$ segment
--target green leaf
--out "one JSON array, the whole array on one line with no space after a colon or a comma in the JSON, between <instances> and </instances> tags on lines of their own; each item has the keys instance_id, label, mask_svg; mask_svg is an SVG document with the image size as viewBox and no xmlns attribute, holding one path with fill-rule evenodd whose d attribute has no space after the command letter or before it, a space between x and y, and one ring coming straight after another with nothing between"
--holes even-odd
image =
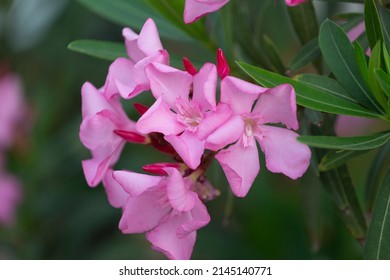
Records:
<instances>
[{"instance_id":1,"label":"green leaf","mask_svg":"<svg viewBox=\"0 0 390 280\"><path fill-rule=\"evenodd\" d=\"M128 26L137 29L141 29L147 18L153 18L159 30L159 34L164 37L176 40L189 41L193 39L184 32L165 19L151 8L147 4L144 0L76 0L88 8L92 11L109 20L122 26Z\"/></svg>"},{"instance_id":2,"label":"green leaf","mask_svg":"<svg viewBox=\"0 0 390 280\"><path fill-rule=\"evenodd\" d=\"M390 260L390 171L388 171L386 176L383 181L381 188L377 196L373 210L372 220L369 228L365 248L365 259L372 259L376 260L383 259Z\"/></svg>"},{"instance_id":3,"label":"green leaf","mask_svg":"<svg viewBox=\"0 0 390 280\"><path fill-rule=\"evenodd\" d=\"M330 94L351 102L357 103L357 101L351 97L348 93L338 81L328 77L320 75L310 74L302 74L297 76L296 75L295 80L299 81L305 84Z\"/></svg>"},{"instance_id":4,"label":"green leaf","mask_svg":"<svg viewBox=\"0 0 390 280\"><path fill-rule=\"evenodd\" d=\"M374 70L377 69L381 68L381 60L382 55L381 46L381 42L378 42L372 50L369 62L369 85L373 94L377 101L381 104L383 108L387 108L387 101L378 83L375 75Z\"/></svg>"},{"instance_id":5,"label":"green leaf","mask_svg":"<svg viewBox=\"0 0 390 280\"><path fill-rule=\"evenodd\" d=\"M263 35L264 47L264 51L268 60L272 66L273 70L281 74L285 74L286 68L283 63L282 60L274 43L267 35Z\"/></svg>"},{"instance_id":6,"label":"green leaf","mask_svg":"<svg viewBox=\"0 0 390 280\"><path fill-rule=\"evenodd\" d=\"M386 143L388 144L382 146L376 153L375 157L373 159L367 178L365 185L366 187L365 192L365 196L367 208L370 214L377 194L383 179L387 171L390 167L390 143Z\"/></svg>"},{"instance_id":7,"label":"green leaf","mask_svg":"<svg viewBox=\"0 0 390 280\"><path fill-rule=\"evenodd\" d=\"M306 44L318 35L318 26L317 19L314 7L312 1L296 6L292 7L288 7L288 11L294 28L296 33L302 44Z\"/></svg>"},{"instance_id":8,"label":"green leaf","mask_svg":"<svg viewBox=\"0 0 390 280\"><path fill-rule=\"evenodd\" d=\"M390 97L390 76L381 69L375 69L374 72L376 78L378 82L378 83L383 91L387 96L389 99Z\"/></svg>"},{"instance_id":9,"label":"green leaf","mask_svg":"<svg viewBox=\"0 0 390 280\"><path fill-rule=\"evenodd\" d=\"M294 57L291 61L289 65L289 69L294 72L304 66L317 59L321 56L321 51L319 47L318 38L319 37L316 37L303 46Z\"/></svg>"},{"instance_id":10,"label":"green leaf","mask_svg":"<svg viewBox=\"0 0 390 280\"><path fill-rule=\"evenodd\" d=\"M384 132L365 136L347 137L325 136L300 136L298 139L299 142L304 143L308 145L313 147L330 149L347 150L367 150L376 148L381 146L387 143L390 139L390 132Z\"/></svg>"},{"instance_id":11,"label":"green leaf","mask_svg":"<svg viewBox=\"0 0 390 280\"><path fill-rule=\"evenodd\" d=\"M389 53L386 48L385 44L384 43L382 48L383 52L383 56L387 72L388 73L390 74L390 57Z\"/></svg>"},{"instance_id":12,"label":"green leaf","mask_svg":"<svg viewBox=\"0 0 390 280\"><path fill-rule=\"evenodd\" d=\"M343 165L349 160L360 155L365 153L369 151L368 150L358 151L343 150L339 151L330 151L322 158L320 163L318 167L320 171L327 171L332 169L337 168Z\"/></svg>"},{"instance_id":13,"label":"green leaf","mask_svg":"<svg viewBox=\"0 0 390 280\"><path fill-rule=\"evenodd\" d=\"M77 52L89 55L98 58L110 61L112 61L119 57L127 57L126 49L125 48L124 43L110 42L106 41L92 40L77 40L72 42L68 45L68 49Z\"/></svg>"},{"instance_id":14,"label":"green leaf","mask_svg":"<svg viewBox=\"0 0 390 280\"><path fill-rule=\"evenodd\" d=\"M364 8L365 20L366 33L371 49L378 43L376 42L382 41L383 37L378 11L376 7L376 3L375 0L365 0Z\"/></svg>"},{"instance_id":15,"label":"green leaf","mask_svg":"<svg viewBox=\"0 0 390 280\"><path fill-rule=\"evenodd\" d=\"M384 7L379 5L378 10L379 10L381 25L382 23L383 37L383 41L387 48L387 51L390 52L390 11Z\"/></svg>"},{"instance_id":16,"label":"green leaf","mask_svg":"<svg viewBox=\"0 0 390 280\"><path fill-rule=\"evenodd\" d=\"M371 94L368 88L361 77L357 63L354 56L354 51L353 47L344 31L336 24L330 20L326 20L321 26L319 38L320 47L324 58L327 64L337 79L347 90L351 96L361 104L378 112L384 114L383 110L377 103Z\"/></svg>"},{"instance_id":17,"label":"green leaf","mask_svg":"<svg viewBox=\"0 0 390 280\"><path fill-rule=\"evenodd\" d=\"M360 44L356 41L354 41L354 45L355 57L358 65L359 71L365 83L368 84L369 80L368 76L368 72L367 57L363 49Z\"/></svg>"},{"instance_id":18,"label":"green leaf","mask_svg":"<svg viewBox=\"0 0 390 280\"><path fill-rule=\"evenodd\" d=\"M332 95L327 91L306 84L302 82L296 81L278 74L259 68L243 62L237 62L240 68L242 69L258 83L266 87L274 87L281 84L289 83L294 87L296 94L296 99L298 104L312 109L328 113L349 115L376 118L382 118L382 116L368 110L364 108L352 101L346 100L337 96Z\"/></svg>"}]
</instances>

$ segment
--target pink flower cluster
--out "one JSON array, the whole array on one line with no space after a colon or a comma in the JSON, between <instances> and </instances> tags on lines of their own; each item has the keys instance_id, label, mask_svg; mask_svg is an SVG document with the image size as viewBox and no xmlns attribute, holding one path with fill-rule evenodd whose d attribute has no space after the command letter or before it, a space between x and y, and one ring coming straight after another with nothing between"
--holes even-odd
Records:
<instances>
[{"instance_id":1,"label":"pink flower cluster","mask_svg":"<svg viewBox=\"0 0 390 280\"><path fill-rule=\"evenodd\" d=\"M229 2L229 0L185 0L184 17L184 22L187 24L193 23L204 16L208 14L216 11L223 7L223 6ZM296 6L307 2L307 0L285 0L286 5L291 6Z\"/></svg>"},{"instance_id":2,"label":"pink flower cluster","mask_svg":"<svg viewBox=\"0 0 390 280\"><path fill-rule=\"evenodd\" d=\"M22 194L20 184L17 178L7 173L5 166L6 152L13 142L15 138L16 128L23 115L23 107L22 88L20 80L18 76L10 74L7 74L0 78L0 224L8 226L14 223L17 207L21 200Z\"/></svg>"},{"instance_id":3,"label":"pink flower cluster","mask_svg":"<svg viewBox=\"0 0 390 280\"><path fill-rule=\"evenodd\" d=\"M191 256L196 237L196 231L209 223L210 218L204 203L215 198L219 193L206 178L205 172L214 158L219 162L235 195L241 197L246 196L260 170L257 142L264 153L268 170L284 174L293 179L301 177L308 167L311 155L310 149L296 140L298 134L290 129L298 129L294 88L287 84L270 89L258 86L232 76L222 51L218 50L217 65L206 63L198 71L188 60L184 59L185 71L169 66L168 52L162 47L154 21L148 18L139 35L125 27L123 33L129 58L119 58L112 63L104 87L97 89L87 81L82 88L82 111L83 119L80 129L80 140L92 152L92 158L82 162L87 183L93 187L103 182L110 204L115 207L121 208L123 212L119 227L123 233L144 233L154 249L163 252L169 259L187 259ZM171 156L173 161L169 163L156 163L144 166L144 170L154 175L148 175L124 170L114 171L113 167L117 161L126 142L149 145ZM128 99L149 89L155 100L150 108L140 104L134 105L141 116L136 122L128 118L121 106L120 97ZM220 97L217 101L218 75L220 79ZM273 125L278 123L288 128Z\"/></svg>"}]
</instances>

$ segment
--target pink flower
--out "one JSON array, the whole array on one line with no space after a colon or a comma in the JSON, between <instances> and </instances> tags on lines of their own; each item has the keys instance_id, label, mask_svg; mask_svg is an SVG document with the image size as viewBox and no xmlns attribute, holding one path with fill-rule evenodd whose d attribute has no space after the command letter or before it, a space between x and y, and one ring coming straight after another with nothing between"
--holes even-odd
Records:
<instances>
[{"instance_id":1,"label":"pink flower","mask_svg":"<svg viewBox=\"0 0 390 280\"><path fill-rule=\"evenodd\" d=\"M89 185L93 187L100 183L109 168L115 164L125 144L125 140L119 134L126 132L131 132L136 136L135 141L144 142L146 138L138 134L135 128L135 123L128 118L122 108L116 95L107 100L105 95L98 90L91 84L87 82L82 86L82 114L83 120L80 127L80 139L84 146L90 150L92 154L92 159L82 161L82 163L86 179Z\"/></svg>"},{"instance_id":2,"label":"pink flower","mask_svg":"<svg viewBox=\"0 0 390 280\"><path fill-rule=\"evenodd\" d=\"M150 81L151 89L152 93L157 100L141 118L137 121L137 129L144 134L152 132L159 132L165 135L164 139L169 142L187 165L192 169L196 169L199 165L204 152L205 142L204 138L230 116L227 106L216 106L216 97L217 73L215 65L207 63L193 76L187 72L183 71L158 63L153 63L146 68L146 74Z\"/></svg>"},{"instance_id":3,"label":"pink flower","mask_svg":"<svg viewBox=\"0 0 390 280\"><path fill-rule=\"evenodd\" d=\"M141 30L139 35L134 32L129 28L124 28L123 31L127 53L130 58L117 58L110 66L106 81L103 90L107 98L119 93L124 98L131 98L142 92L150 89L149 82L145 74L144 70L147 65L153 62L157 62L165 64L169 64L169 57L167 52L163 48L159 36L157 28L153 20L148 18Z\"/></svg>"},{"instance_id":4,"label":"pink flower","mask_svg":"<svg viewBox=\"0 0 390 280\"><path fill-rule=\"evenodd\" d=\"M226 122L212 133L207 139L206 148L216 151L231 143L235 143L226 149L219 152L216 157L223 169L234 194L243 198L248 192L260 169L256 139L265 155L267 169L276 173L282 173L293 179L300 178L309 166L311 154L310 149L296 140L299 135L289 129L298 129L298 124L296 113L295 93L292 87L287 84L271 89L265 89L233 77L229 76L221 82L221 102L228 104L233 112L233 116ZM267 125L267 123L283 123L288 129ZM253 109L251 107L257 101Z\"/></svg>"},{"instance_id":5,"label":"pink flower","mask_svg":"<svg viewBox=\"0 0 390 280\"><path fill-rule=\"evenodd\" d=\"M291 6L296 6L304 3L308 1L306 0L285 0L286 5Z\"/></svg>"},{"instance_id":6,"label":"pink flower","mask_svg":"<svg viewBox=\"0 0 390 280\"><path fill-rule=\"evenodd\" d=\"M10 146L13 142L17 126L21 123L25 111L22 92L23 92L21 83L20 79L17 75L9 74L0 79L0 149L4 149Z\"/></svg>"},{"instance_id":7,"label":"pink flower","mask_svg":"<svg viewBox=\"0 0 390 280\"><path fill-rule=\"evenodd\" d=\"M6 174L0 171L0 224L8 226L14 223L15 220L16 210L17 207L21 201L22 197L22 192L20 184L18 180L12 176Z\"/></svg>"},{"instance_id":8,"label":"pink flower","mask_svg":"<svg viewBox=\"0 0 390 280\"><path fill-rule=\"evenodd\" d=\"M126 203L123 207L123 214L119 226L123 233L146 233L146 237L152 244L153 249L163 252L169 259L190 259L196 239L196 230L208 224L210 220L210 218L206 208L199 198L197 193L192 190L195 184L190 177L183 178L179 171L174 168L166 168L167 176L153 176L125 171L113 171L113 178L120 184L127 193L127 199ZM108 193L113 192L117 192L118 185L113 184L107 185ZM113 191L109 188L117 189Z\"/></svg>"},{"instance_id":9,"label":"pink flower","mask_svg":"<svg viewBox=\"0 0 390 280\"><path fill-rule=\"evenodd\" d=\"M358 136L371 134L390 129L389 128L389 124L383 120L377 119L366 118L353 116L349 116L339 115L336 120L335 127L335 132L337 136L346 137Z\"/></svg>"},{"instance_id":10,"label":"pink flower","mask_svg":"<svg viewBox=\"0 0 390 280\"><path fill-rule=\"evenodd\" d=\"M185 4L184 13L184 22L187 24L192 23L207 14L218 10L227 3L230 1L228 0L186 0Z\"/></svg>"}]
</instances>

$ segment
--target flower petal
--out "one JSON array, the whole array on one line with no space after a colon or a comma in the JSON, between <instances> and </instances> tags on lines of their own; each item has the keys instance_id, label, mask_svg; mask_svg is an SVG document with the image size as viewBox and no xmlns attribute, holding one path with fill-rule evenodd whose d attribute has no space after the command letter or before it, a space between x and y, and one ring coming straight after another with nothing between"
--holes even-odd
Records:
<instances>
[{"instance_id":1,"label":"flower petal","mask_svg":"<svg viewBox=\"0 0 390 280\"><path fill-rule=\"evenodd\" d=\"M22 199L23 194L21 186L19 181L14 177L4 173L0 173L0 223L7 226L11 225L15 222L17 206L19 205Z\"/></svg>"},{"instance_id":2,"label":"flower petal","mask_svg":"<svg viewBox=\"0 0 390 280\"><path fill-rule=\"evenodd\" d=\"M260 93L264 92L268 89L253 84L237 78L229 76L222 80L221 85L221 102L228 104L232 108L233 112L237 114L241 114L250 113L254 102L259 97Z\"/></svg>"},{"instance_id":3,"label":"flower petal","mask_svg":"<svg viewBox=\"0 0 390 280\"><path fill-rule=\"evenodd\" d=\"M143 174L138 173L129 171L113 171L113 177L123 188L131 196L137 196L141 194L147 190L153 187L158 185L164 177L160 176L155 176Z\"/></svg>"},{"instance_id":4,"label":"flower petal","mask_svg":"<svg viewBox=\"0 0 390 280\"><path fill-rule=\"evenodd\" d=\"M121 208L125 206L129 195L123 188L113 177L113 170L109 169L106 173L105 177L103 179L103 185L105 189L107 196L110 205L116 208Z\"/></svg>"},{"instance_id":5,"label":"flower petal","mask_svg":"<svg viewBox=\"0 0 390 280\"><path fill-rule=\"evenodd\" d=\"M172 209L166 199L166 186L162 184L151 188L137 196L129 196L121 219L119 225L119 227L123 233L127 234L136 233L142 233L153 229L160 224L161 221Z\"/></svg>"},{"instance_id":6,"label":"flower petal","mask_svg":"<svg viewBox=\"0 0 390 280\"><path fill-rule=\"evenodd\" d=\"M205 141L198 140L195 133L190 132L186 130L182 134L178 136L174 135L167 135L163 138L170 143L183 160L191 169L195 170L199 165L201 161L201 158L204 152L205 146Z\"/></svg>"},{"instance_id":7,"label":"flower petal","mask_svg":"<svg viewBox=\"0 0 390 280\"><path fill-rule=\"evenodd\" d=\"M181 132L185 129L184 125L177 121L176 114L171 111L169 106L163 101L163 97L159 97L156 101L141 117L138 121L136 127L139 132L146 134L152 132L159 132L165 135L175 135Z\"/></svg>"},{"instance_id":8,"label":"flower petal","mask_svg":"<svg viewBox=\"0 0 390 280\"><path fill-rule=\"evenodd\" d=\"M294 89L291 85L287 84L282 84L265 92L261 94L253 110L253 113L259 113L263 117L264 123L281 123L285 124L288 128L296 130L299 128L299 124L297 120L296 111L296 98Z\"/></svg>"},{"instance_id":9,"label":"flower petal","mask_svg":"<svg viewBox=\"0 0 390 280\"><path fill-rule=\"evenodd\" d=\"M221 103L217 106L215 111L212 111L206 112L204 117L202 121L198 124L196 132L197 134L198 139L203 140L204 140L213 132L223 124L230 118L232 114L232 110L231 110L229 105Z\"/></svg>"},{"instance_id":10,"label":"flower petal","mask_svg":"<svg viewBox=\"0 0 390 280\"><path fill-rule=\"evenodd\" d=\"M255 144L244 147L242 140L241 138L239 141L225 150L220 151L216 156L224 171L228 181L234 194L239 197L243 197L246 196L256 177L260 169L258 153L257 148Z\"/></svg>"},{"instance_id":11,"label":"flower petal","mask_svg":"<svg viewBox=\"0 0 390 280\"><path fill-rule=\"evenodd\" d=\"M210 221L210 217L208 213L207 209L203 203L201 202L199 198L197 198L195 202L195 204L192 210L191 211L192 219L190 222L183 224L178 228L177 233L178 238L184 238L189 234L207 225Z\"/></svg>"},{"instance_id":12,"label":"flower petal","mask_svg":"<svg viewBox=\"0 0 390 280\"><path fill-rule=\"evenodd\" d=\"M193 96L192 100L198 104L202 112L209 110L215 110L216 104L216 97L217 77L217 73L216 66L210 63L206 63L193 78Z\"/></svg>"},{"instance_id":13,"label":"flower petal","mask_svg":"<svg viewBox=\"0 0 390 280\"><path fill-rule=\"evenodd\" d=\"M97 113L104 110L108 110L115 111L113 107L111 106L102 93L97 90L91 83L87 82L86 81L83 85L81 90L82 94L82 115L83 119L94 116Z\"/></svg>"},{"instance_id":14,"label":"flower petal","mask_svg":"<svg viewBox=\"0 0 390 280\"><path fill-rule=\"evenodd\" d=\"M298 134L290 130L277 127L261 125L262 135L256 135L262 150L265 155L267 169L275 173L282 173L291 178L296 179L304 174L310 164L311 152L308 146L297 141Z\"/></svg>"},{"instance_id":15,"label":"flower petal","mask_svg":"<svg viewBox=\"0 0 390 280\"><path fill-rule=\"evenodd\" d=\"M135 84L133 77L133 73L134 63L128 59L124 58L118 58L110 65L107 77L105 83L103 87L103 91L106 99L110 99L113 95L120 94L123 98L127 98L130 92L134 90Z\"/></svg>"},{"instance_id":16,"label":"flower petal","mask_svg":"<svg viewBox=\"0 0 390 280\"><path fill-rule=\"evenodd\" d=\"M206 148L213 151L216 151L225 147L226 146L235 142L241 137L244 131L244 127L245 125L243 120L241 116L234 115L207 137L206 142Z\"/></svg>"},{"instance_id":17,"label":"flower petal","mask_svg":"<svg viewBox=\"0 0 390 280\"><path fill-rule=\"evenodd\" d=\"M191 75L185 71L182 71L172 67L159 63L152 63L145 68L145 72L150 82L150 85L153 96L157 99L161 96L163 96L164 102L168 104L173 110L178 99L184 102L188 102L190 89L192 82L192 75Z\"/></svg>"},{"instance_id":18,"label":"flower petal","mask_svg":"<svg viewBox=\"0 0 390 280\"><path fill-rule=\"evenodd\" d=\"M196 199L198 199L198 195L194 192L189 189L189 188L192 183L188 177L188 180L184 179L178 170L174 168L167 168L165 169L169 176L167 182L167 193L170 203L175 210L182 211L189 211L194 207Z\"/></svg>"},{"instance_id":19,"label":"flower petal","mask_svg":"<svg viewBox=\"0 0 390 280\"><path fill-rule=\"evenodd\" d=\"M181 225L186 224L192 221L192 215L188 212L180 212L173 210L169 215L164 218L156 228L146 234L147 240L152 243L152 248L163 253L170 259L182 260L186 260L190 259L192 253L196 238L196 232L194 231L182 238L179 238L177 233L178 229Z\"/></svg>"},{"instance_id":20,"label":"flower petal","mask_svg":"<svg viewBox=\"0 0 390 280\"><path fill-rule=\"evenodd\" d=\"M184 22L187 24L191 23L206 15L207 14L215 11L218 10L228 2L230 1L228 0L209 0L205 1L193 0L186 0L185 4L184 15Z\"/></svg>"}]
</instances>

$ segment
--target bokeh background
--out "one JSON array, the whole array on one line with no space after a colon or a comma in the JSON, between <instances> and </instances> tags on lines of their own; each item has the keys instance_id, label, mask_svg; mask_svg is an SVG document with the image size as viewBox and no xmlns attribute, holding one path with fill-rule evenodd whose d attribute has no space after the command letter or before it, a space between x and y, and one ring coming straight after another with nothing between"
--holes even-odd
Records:
<instances>
[{"instance_id":1,"label":"bokeh background","mask_svg":"<svg viewBox=\"0 0 390 280\"><path fill-rule=\"evenodd\" d=\"M91 12L77 1L63 0L0 0L0 62L22 77L25 98L29 108L18 139L7 154L7 169L22 181L24 196L17 212L17 222L10 227L0 226L0 258L7 259L165 259L162 254L152 251L143 235L124 235L117 229L121 211L109 206L103 187L89 188L84 178L80 161L91 156L81 144L78 137L81 114L80 88L85 81L89 81L98 87L103 86L110 62L69 51L66 46L72 41L85 38L123 42L121 31L123 26L112 23ZM221 190L221 197L207 204L212 220L210 224L199 231L192 259L359 259L362 255L362 248L348 233L329 197L309 172L302 180L293 181L281 175L268 173L262 157L262 170L246 199L233 198L220 166L214 163L208 175L211 182ZM256 13L262 14L260 27L276 44L287 62L299 47L299 42L290 26L282 0L276 4L270 0L257 5ZM136 146L127 146L116 168L140 171L142 164L152 163L162 159L151 148ZM184 45L173 40L162 39L164 46L179 57L184 55L197 62L214 61L215 53L192 44ZM352 161L350 167L355 184L359 188L367 173L364 162L370 159L371 153ZM131 105L133 101L152 104L146 94L124 104L133 119L138 118ZM320 18L345 7L339 6L325 6L320 3L317 8ZM132 26L136 30L142 26Z\"/></svg>"}]
</instances>

